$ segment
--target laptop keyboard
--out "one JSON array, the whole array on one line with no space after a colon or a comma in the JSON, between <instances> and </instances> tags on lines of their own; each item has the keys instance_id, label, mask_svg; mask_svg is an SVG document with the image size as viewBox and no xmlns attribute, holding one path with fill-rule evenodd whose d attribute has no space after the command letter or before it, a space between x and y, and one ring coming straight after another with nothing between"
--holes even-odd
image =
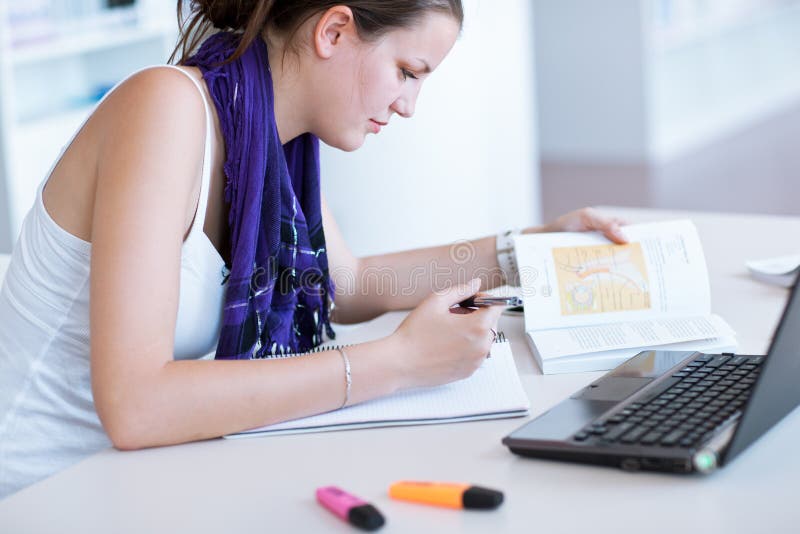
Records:
<instances>
[{"instance_id":1,"label":"laptop keyboard","mask_svg":"<svg viewBox=\"0 0 800 534\"><path fill-rule=\"evenodd\" d=\"M669 385L661 392L653 396L651 392L645 392L642 398L648 400L627 404L622 410L597 420L574 435L572 440L579 442L621 443L627 445L636 445L690 448L705 441L714 434L716 429L741 414L741 410L759 373L763 357L755 357L728 355L700 355L679 371L673 374Z\"/></svg>"}]
</instances>

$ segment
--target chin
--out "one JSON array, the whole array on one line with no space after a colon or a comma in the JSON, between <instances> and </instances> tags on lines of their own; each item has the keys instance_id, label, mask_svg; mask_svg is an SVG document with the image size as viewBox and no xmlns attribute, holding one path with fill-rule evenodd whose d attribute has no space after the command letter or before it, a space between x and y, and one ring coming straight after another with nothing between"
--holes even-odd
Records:
<instances>
[{"instance_id":1,"label":"chin","mask_svg":"<svg viewBox=\"0 0 800 534\"><path fill-rule=\"evenodd\" d=\"M355 134L351 135L324 137L320 136L320 138L324 143L328 145L346 152L351 152L356 150L363 146L366 138L366 134Z\"/></svg>"}]
</instances>

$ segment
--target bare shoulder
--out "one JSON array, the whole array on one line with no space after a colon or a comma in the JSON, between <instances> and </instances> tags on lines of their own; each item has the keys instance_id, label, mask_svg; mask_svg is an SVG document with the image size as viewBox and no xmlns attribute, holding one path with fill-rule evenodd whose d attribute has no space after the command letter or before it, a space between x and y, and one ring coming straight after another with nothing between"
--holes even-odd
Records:
<instances>
[{"instance_id":1,"label":"bare shoulder","mask_svg":"<svg viewBox=\"0 0 800 534\"><path fill-rule=\"evenodd\" d=\"M104 101L95 114L100 128L106 136L113 135L118 132L124 132L129 135L138 133L150 137L164 137L169 134L182 133L183 135L169 139L170 144L195 144L204 138L205 109L202 96L194 82L187 75L188 68L184 74L174 67L165 66L150 68L137 73L126 80ZM144 131L138 132L137 128Z\"/></svg>"},{"instance_id":2,"label":"bare shoulder","mask_svg":"<svg viewBox=\"0 0 800 534\"><path fill-rule=\"evenodd\" d=\"M172 67L156 67L135 74L119 86L96 111L93 128L98 141L97 189L112 187L127 188L126 181L136 181L135 187L149 188L167 196L173 209L185 214L192 203L192 193L198 187L202 169L206 124L203 97L194 82L185 74Z\"/></svg>"},{"instance_id":3,"label":"bare shoulder","mask_svg":"<svg viewBox=\"0 0 800 534\"><path fill-rule=\"evenodd\" d=\"M122 100L144 104L148 103L165 105L164 109L170 105L194 102L196 108L202 110L202 100L194 83L190 78L200 79L196 68L162 65L144 69L130 76L110 95L107 101Z\"/></svg>"}]
</instances>

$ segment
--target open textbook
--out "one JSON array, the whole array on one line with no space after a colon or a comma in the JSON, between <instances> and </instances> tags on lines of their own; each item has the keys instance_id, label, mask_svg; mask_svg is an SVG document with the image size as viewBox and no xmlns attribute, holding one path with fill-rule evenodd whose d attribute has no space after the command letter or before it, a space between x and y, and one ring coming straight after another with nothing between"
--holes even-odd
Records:
<instances>
[{"instance_id":1,"label":"open textbook","mask_svg":"<svg viewBox=\"0 0 800 534\"><path fill-rule=\"evenodd\" d=\"M515 240L524 304L526 336L543 374L611 369L642 350L655 347L666 350L732 351L736 345L734 332L722 318L711 313L710 288L703 250L696 229L690 220L624 226L624 232L630 243L615 245L598 233L560 233L519 235Z\"/></svg>"},{"instance_id":2,"label":"open textbook","mask_svg":"<svg viewBox=\"0 0 800 534\"><path fill-rule=\"evenodd\" d=\"M518 376L510 345L504 336L500 335L491 350L491 354L470 377L441 386L411 389L330 412L224 436L226 438L234 438L340 430L375 427L432 424L524 416L528 413L529 401ZM335 342L323 344L323 348L369 341L390 334L404 317L405 313L389 313L369 322L349 327L336 325L337 336ZM291 357L314 357L313 353Z\"/></svg>"}]
</instances>

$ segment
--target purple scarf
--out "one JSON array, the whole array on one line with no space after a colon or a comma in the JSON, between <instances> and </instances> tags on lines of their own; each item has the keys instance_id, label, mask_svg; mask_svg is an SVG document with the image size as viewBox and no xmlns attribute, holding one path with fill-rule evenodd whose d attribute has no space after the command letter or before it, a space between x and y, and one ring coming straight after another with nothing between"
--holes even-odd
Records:
<instances>
[{"instance_id":1,"label":"purple scarf","mask_svg":"<svg viewBox=\"0 0 800 534\"><path fill-rule=\"evenodd\" d=\"M226 292L222 327L216 354L216 359L248 359L308 351L322 342L323 330L329 337L334 338L329 319L333 296L333 286L329 273L322 222L318 138L306 133L281 146L274 115L274 97L266 44L258 37L237 61L221 65L236 49L238 36L221 31L207 39L186 65L200 67L217 110L226 149L224 171L226 176L225 199L229 206L228 220L231 234L231 268Z\"/></svg>"}]
</instances>

